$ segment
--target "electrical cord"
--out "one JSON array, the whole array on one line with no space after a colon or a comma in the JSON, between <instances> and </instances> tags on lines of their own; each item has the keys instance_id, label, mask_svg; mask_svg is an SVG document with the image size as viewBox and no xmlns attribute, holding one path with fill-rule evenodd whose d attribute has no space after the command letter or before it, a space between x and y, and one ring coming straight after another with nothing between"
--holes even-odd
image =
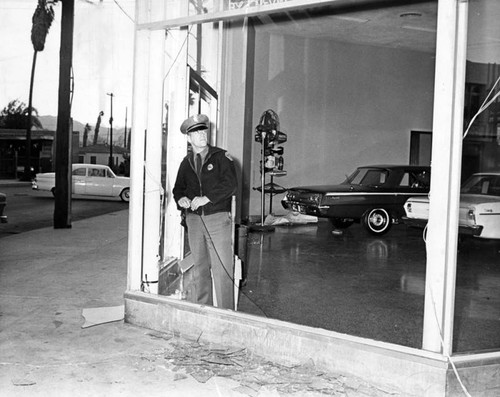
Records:
<instances>
[{"instance_id":1,"label":"electrical cord","mask_svg":"<svg viewBox=\"0 0 500 397\"><path fill-rule=\"evenodd\" d=\"M443 353L452 367L454 373L464 393L467 397L471 397L459 374L454 362L453 361L451 356L445 350L445 343L443 337L443 332L440 326L438 315L436 309L436 302L433 293L432 286L430 286L429 291L433 305L433 312L439 332L440 343L443 348ZM423 232L423 240L425 244L426 256L428 255L427 248L427 235L428 223L424 226ZM430 201L430 192L428 197Z\"/></svg>"},{"instance_id":2,"label":"electrical cord","mask_svg":"<svg viewBox=\"0 0 500 397\"><path fill-rule=\"evenodd\" d=\"M216 248L206 224L204 221L202 216L200 216L203 226L208 236L208 238L225 272L228 277L232 282L232 284L236 286L237 287L239 292L242 294L263 313L266 318L268 318L269 317L262 307L258 304L241 289L240 285L237 285L234 278L227 269L224 264Z\"/></svg>"},{"instance_id":3,"label":"electrical cord","mask_svg":"<svg viewBox=\"0 0 500 397\"><path fill-rule=\"evenodd\" d=\"M135 21L123 8L117 1L118 0L113 0L114 2L123 13L127 18L128 16L128 19L134 23L135 23Z\"/></svg>"},{"instance_id":4,"label":"electrical cord","mask_svg":"<svg viewBox=\"0 0 500 397\"><path fill-rule=\"evenodd\" d=\"M148 281L147 276L147 274L145 274L144 277L144 281L141 282L141 290L142 292L146 292L150 293L149 286L151 284L156 284L160 282L158 281Z\"/></svg>"},{"instance_id":5,"label":"electrical cord","mask_svg":"<svg viewBox=\"0 0 500 397\"><path fill-rule=\"evenodd\" d=\"M465 396L470 397L472 396L468 391L462 380L454 362L451 356L445 349L445 342L443 336L443 330L441 329L438 314L436 310L436 303L431 285L429 291L433 305L433 312L439 332L439 337L441 345L443 349L443 354L451 366L456 378L460 385Z\"/></svg>"},{"instance_id":6,"label":"electrical cord","mask_svg":"<svg viewBox=\"0 0 500 397\"><path fill-rule=\"evenodd\" d=\"M497 92L492 98L488 100L488 99L495 89L500 80L500 76L494 84L477 112L476 113L471 119L467 128L463 135L463 139L466 137L472 125L478 116L492 104L500 95L500 91Z\"/></svg>"}]
</instances>

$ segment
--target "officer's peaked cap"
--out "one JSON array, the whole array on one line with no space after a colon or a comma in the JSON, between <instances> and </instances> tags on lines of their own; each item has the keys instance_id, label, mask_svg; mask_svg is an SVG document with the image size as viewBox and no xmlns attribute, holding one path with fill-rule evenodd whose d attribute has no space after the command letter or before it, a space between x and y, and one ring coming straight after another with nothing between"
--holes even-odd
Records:
<instances>
[{"instance_id":1,"label":"officer's peaked cap","mask_svg":"<svg viewBox=\"0 0 500 397\"><path fill-rule=\"evenodd\" d=\"M180 131L184 134L188 134L195 131L208 129L209 123L209 119L207 115L201 114L197 114L192 116L187 119L181 124Z\"/></svg>"}]
</instances>

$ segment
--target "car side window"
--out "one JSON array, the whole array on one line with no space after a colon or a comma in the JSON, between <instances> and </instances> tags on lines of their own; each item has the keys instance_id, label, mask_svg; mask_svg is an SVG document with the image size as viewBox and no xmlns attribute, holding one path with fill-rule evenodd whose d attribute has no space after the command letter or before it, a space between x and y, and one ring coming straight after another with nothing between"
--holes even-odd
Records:
<instances>
[{"instance_id":1,"label":"car side window","mask_svg":"<svg viewBox=\"0 0 500 397\"><path fill-rule=\"evenodd\" d=\"M421 171L419 172L406 172L403 181L405 181L405 184L402 183L401 186L409 187L414 188L430 188L430 182L429 173L426 171Z\"/></svg>"},{"instance_id":2,"label":"car side window","mask_svg":"<svg viewBox=\"0 0 500 397\"><path fill-rule=\"evenodd\" d=\"M492 181L489 194L492 195L496 196L500 196L500 177L496 176Z\"/></svg>"},{"instance_id":3,"label":"car side window","mask_svg":"<svg viewBox=\"0 0 500 397\"><path fill-rule=\"evenodd\" d=\"M483 178L481 181L480 194L489 195L500 196L500 177L488 176L490 177Z\"/></svg>"},{"instance_id":4,"label":"car side window","mask_svg":"<svg viewBox=\"0 0 500 397\"><path fill-rule=\"evenodd\" d=\"M72 175L77 176L85 176L86 174L86 168L77 168L73 170Z\"/></svg>"},{"instance_id":5,"label":"car side window","mask_svg":"<svg viewBox=\"0 0 500 397\"><path fill-rule=\"evenodd\" d=\"M105 170L104 169L94 168L90 170L89 171L89 176L96 177L102 177L106 176L104 174Z\"/></svg>"},{"instance_id":6,"label":"car side window","mask_svg":"<svg viewBox=\"0 0 500 397\"><path fill-rule=\"evenodd\" d=\"M411 177L409 172L405 172L399 184L400 187L408 187L412 186L412 178L413 180L415 179L413 175L411 175Z\"/></svg>"},{"instance_id":7,"label":"car side window","mask_svg":"<svg viewBox=\"0 0 500 397\"><path fill-rule=\"evenodd\" d=\"M461 189L461 193L475 194L479 194L481 191L481 187L484 180L482 178L478 177L474 177L474 178L467 182L463 188Z\"/></svg>"},{"instance_id":8,"label":"car side window","mask_svg":"<svg viewBox=\"0 0 500 397\"><path fill-rule=\"evenodd\" d=\"M387 173L383 171L377 170L369 170L365 175L360 183L361 185L368 186L372 185L371 186L384 184L387 178Z\"/></svg>"},{"instance_id":9,"label":"car side window","mask_svg":"<svg viewBox=\"0 0 500 397\"><path fill-rule=\"evenodd\" d=\"M489 191L491 181L489 180L491 179L485 179L482 181L481 188L481 192L479 193L487 195Z\"/></svg>"}]
</instances>

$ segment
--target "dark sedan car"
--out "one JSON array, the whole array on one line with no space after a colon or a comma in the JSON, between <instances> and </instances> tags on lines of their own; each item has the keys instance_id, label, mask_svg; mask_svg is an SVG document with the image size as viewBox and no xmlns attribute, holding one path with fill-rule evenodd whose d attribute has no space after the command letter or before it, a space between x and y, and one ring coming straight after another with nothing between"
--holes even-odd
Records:
<instances>
[{"instance_id":1,"label":"dark sedan car","mask_svg":"<svg viewBox=\"0 0 500 397\"><path fill-rule=\"evenodd\" d=\"M6 205L6 195L2 193L0 193L0 222L2 223L6 223L7 221L7 217L8 216L4 215L4 209Z\"/></svg>"},{"instance_id":2,"label":"dark sedan car","mask_svg":"<svg viewBox=\"0 0 500 397\"><path fill-rule=\"evenodd\" d=\"M346 228L356 222L361 222L368 232L375 235L382 235L389 231L393 223L397 223L405 213L403 205L409 197L428 194L430 186L430 167L407 165L374 165L358 167L343 183L336 185L328 185L295 187L288 190L282 204L285 209L307 215L329 218L335 228Z\"/></svg>"}]
</instances>

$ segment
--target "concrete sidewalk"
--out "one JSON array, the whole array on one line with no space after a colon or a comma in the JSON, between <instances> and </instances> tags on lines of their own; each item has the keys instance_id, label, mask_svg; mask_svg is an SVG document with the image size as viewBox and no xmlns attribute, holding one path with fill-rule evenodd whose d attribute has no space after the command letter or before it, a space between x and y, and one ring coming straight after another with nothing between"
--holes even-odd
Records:
<instances>
[{"instance_id":1,"label":"concrete sidewalk","mask_svg":"<svg viewBox=\"0 0 500 397\"><path fill-rule=\"evenodd\" d=\"M387 393L352 379L317 372L309 366L294 369L262 362L256 357L239 357L238 368L226 367L225 375L206 376L199 371L206 371L199 359L201 351L210 353L210 347L197 345L178 336L162 334L125 323L121 319L83 328L87 323L82 315L85 310L95 308L111 308L123 305L123 294L126 288L128 211L121 211L72 223L72 229L44 228L0 239L0 395L5 396L251 396L275 396L284 395L307 396L333 395L342 396L383 396ZM279 373L281 379L269 378L271 372ZM304 388L305 383L315 387Z\"/></svg>"},{"instance_id":2,"label":"concrete sidewalk","mask_svg":"<svg viewBox=\"0 0 500 397\"><path fill-rule=\"evenodd\" d=\"M164 338L151 331L118 321L82 328L85 322L82 311L88 308L113 307L123 305L123 293L126 287L127 229L128 211L122 211L72 223L72 229L45 228L0 239L0 394L4 396L186 396L241 396L233 390L238 385L233 381L221 377L201 384L189 375L175 382L176 373L156 361L172 349L175 339Z\"/></svg>"}]
</instances>

